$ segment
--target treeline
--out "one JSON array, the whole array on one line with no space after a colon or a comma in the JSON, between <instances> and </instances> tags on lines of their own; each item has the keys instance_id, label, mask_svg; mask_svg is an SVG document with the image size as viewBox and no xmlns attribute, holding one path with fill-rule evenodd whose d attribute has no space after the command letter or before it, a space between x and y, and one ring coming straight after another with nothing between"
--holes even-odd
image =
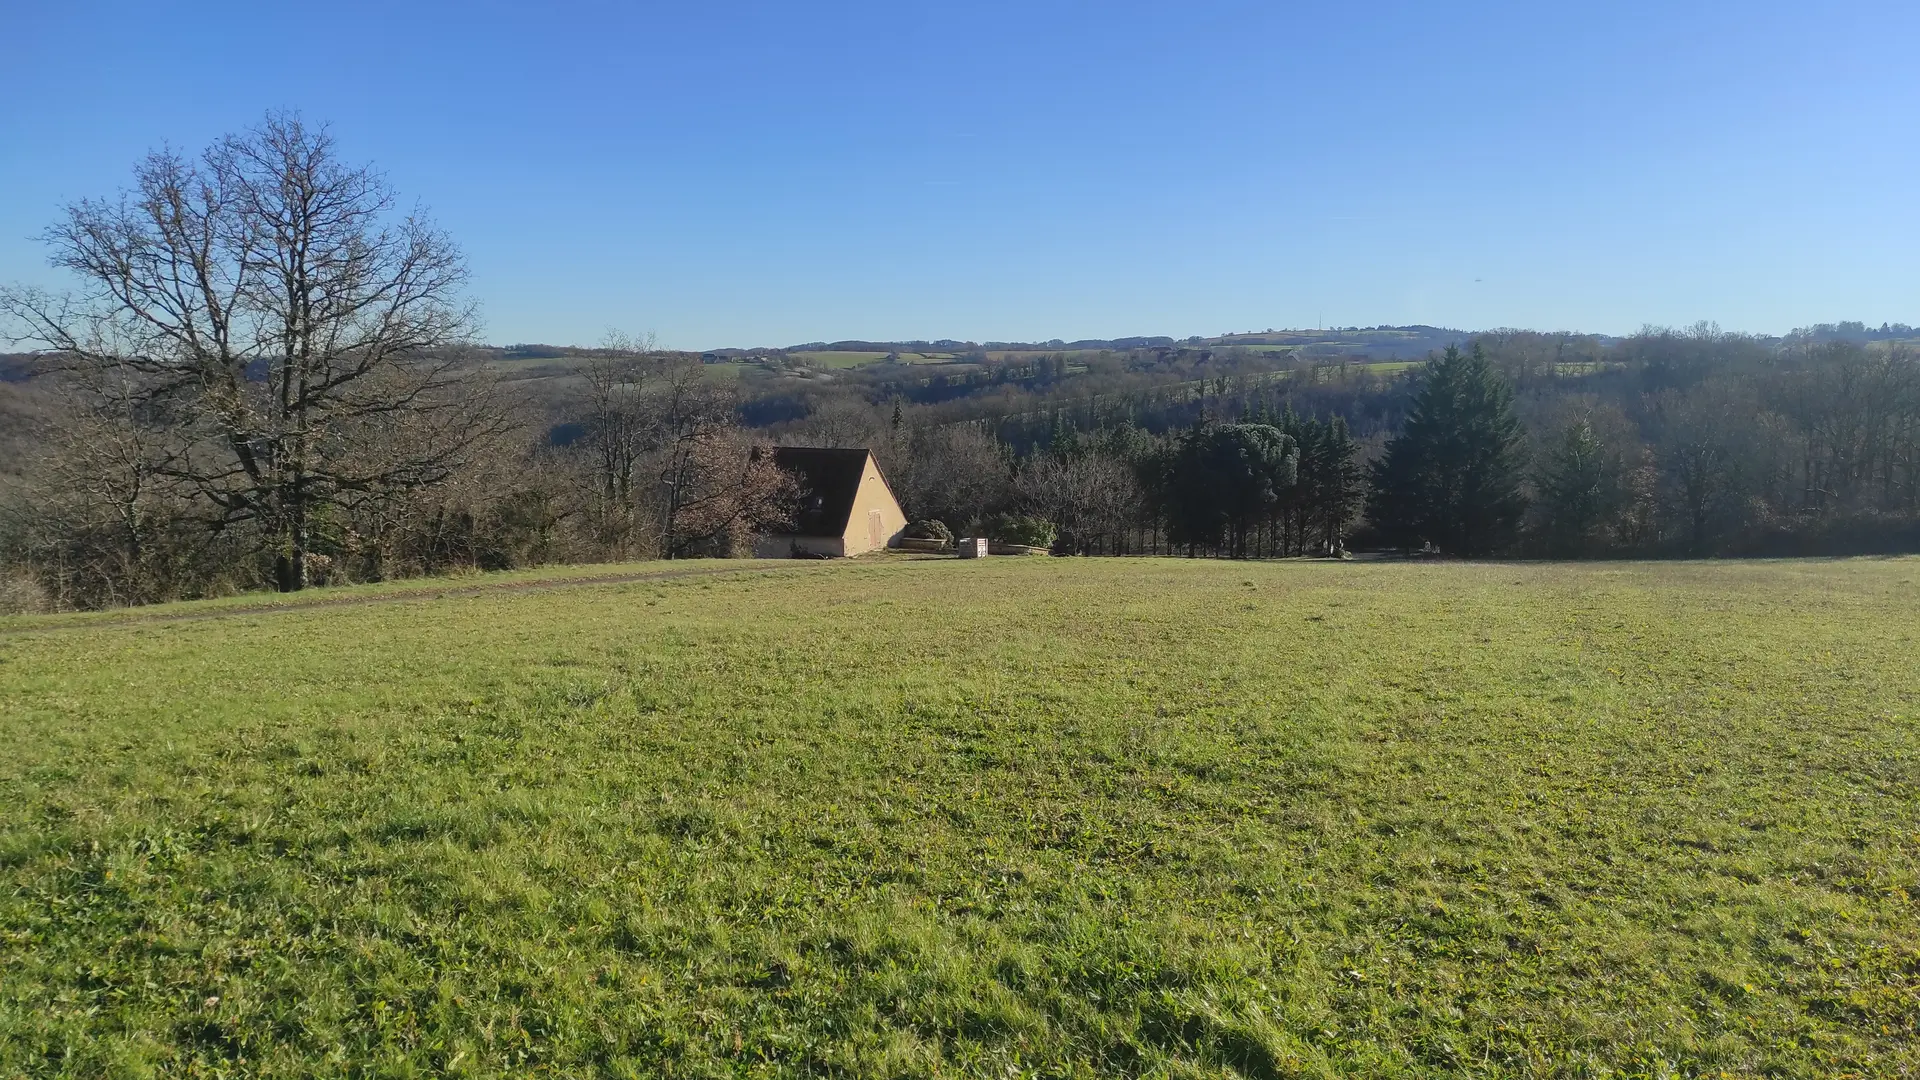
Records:
<instances>
[{"instance_id":1,"label":"treeline","mask_svg":"<svg viewBox=\"0 0 1920 1080\"><path fill-rule=\"evenodd\" d=\"M1127 424L1086 431L1060 425L1046 444L1022 456L980 424L911 425L896 415L887 425L847 423L786 433L788 441L872 447L910 517L939 521L957 533L993 533L997 524L1025 532L1038 522L1058 554L1095 555L1184 554L1250 558L1339 553L1366 496L1361 447L1338 417L1326 422L1290 413L1229 423L1204 420L1185 430L1158 434ZM1027 543L1011 534L994 538Z\"/></svg>"},{"instance_id":2,"label":"treeline","mask_svg":"<svg viewBox=\"0 0 1920 1080\"><path fill-rule=\"evenodd\" d=\"M928 424L940 411L845 400L773 429L783 440L876 446L911 515L941 519L958 531L1012 514L1040 517L1056 526L1061 552L1202 554L1241 557L1339 552L1343 547L1555 557L1782 555L1920 551L1920 354L1903 341L1813 340L1811 334L1775 343L1702 326L1683 331L1651 330L1614 343L1573 335L1496 332L1393 377L1336 368L1205 379L1177 386L1060 402L1013 416ZM971 482L963 499L939 480L956 469L1004 483Z\"/></svg>"},{"instance_id":3,"label":"treeline","mask_svg":"<svg viewBox=\"0 0 1920 1080\"><path fill-rule=\"evenodd\" d=\"M1044 415L1078 404L1147 397L1166 402L1193 400L1190 384L1221 379L1237 379L1236 385L1276 374L1303 369L1332 370L1355 366L1338 362L1302 363L1286 354L1239 348L1155 346L1123 350L1057 351L993 356L983 351L961 354L956 363L935 365L872 365L833 372L824 381L787 380L759 386L747 404L749 422L755 426L772 426L852 404L863 407L900 400L910 406L931 406L940 421Z\"/></svg>"},{"instance_id":4,"label":"treeline","mask_svg":"<svg viewBox=\"0 0 1920 1080\"><path fill-rule=\"evenodd\" d=\"M1337 556L1350 549L1563 557L1831 554L1920 550L1920 368L1908 326L1837 323L1770 340L1699 327L1624 337L1491 331L1416 366L1313 362L1244 348L1134 339L1126 349L1054 350L928 373L897 365L755 394L691 355L616 336L593 348L514 347L521 359L568 358L564 396L534 399L487 375L495 351L475 351L459 250L427 221L399 215L379 176L336 160L330 140L289 117L275 117L192 158L161 152L143 162L125 201L75 203L45 236L56 264L83 282L77 296L0 290L0 317L40 351L7 358L0 386L0 611L90 607L541 563L743 554L756 531L778 529L801 494L763 451L771 443L871 447L910 516L1073 555Z\"/></svg>"}]
</instances>

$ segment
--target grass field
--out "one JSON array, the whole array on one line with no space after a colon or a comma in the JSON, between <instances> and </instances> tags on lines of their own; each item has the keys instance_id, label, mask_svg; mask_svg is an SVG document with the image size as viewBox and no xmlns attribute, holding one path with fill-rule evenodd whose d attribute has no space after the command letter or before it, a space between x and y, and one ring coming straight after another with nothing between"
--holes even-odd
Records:
<instances>
[{"instance_id":1,"label":"grass field","mask_svg":"<svg viewBox=\"0 0 1920 1080\"><path fill-rule=\"evenodd\" d=\"M852 368L882 362L888 354L882 352L837 351L809 351L790 354L796 359L803 360L818 367L831 369Z\"/></svg>"},{"instance_id":2,"label":"grass field","mask_svg":"<svg viewBox=\"0 0 1920 1080\"><path fill-rule=\"evenodd\" d=\"M888 354L880 352L816 351L792 354L794 358L806 361L818 367L831 368L852 368L882 362Z\"/></svg>"},{"instance_id":3,"label":"grass field","mask_svg":"<svg viewBox=\"0 0 1920 1080\"><path fill-rule=\"evenodd\" d=\"M0 618L0 1076L1242 1075L1908 1076L1920 1054L1920 560L1671 564L1368 564L1006 559L698 567L699 576L540 588L538 577L347 591L352 603L179 605L122 616Z\"/></svg>"},{"instance_id":4,"label":"grass field","mask_svg":"<svg viewBox=\"0 0 1920 1080\"><path fill-rule=\"evenodd\" d=\"M795 358L823 368L836 369L854 368L885 362L890 354L885 352L857 351L811 351L790 354ZM904 364L944 364L952 361L955 357L950 353L923 353L907 352L898 354L898 362Z\"/></svg>"}]
</instances>

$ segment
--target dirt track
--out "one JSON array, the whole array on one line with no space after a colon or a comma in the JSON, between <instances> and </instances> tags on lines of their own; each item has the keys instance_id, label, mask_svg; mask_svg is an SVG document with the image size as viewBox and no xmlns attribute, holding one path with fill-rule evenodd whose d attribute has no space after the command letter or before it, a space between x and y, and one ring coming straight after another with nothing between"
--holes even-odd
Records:
<instances>
[{"instance_id":1,"label":"dirt track","mask_svg":"<svg viewBox=\"0 0 1920 1080\"><path fill-rule=\"evenodd\" d=\"M511 581L462 584L450 581L443 587L410 589L388 593L334 596L295 603L243 605L175 614L141 614L137 608L103 618L64 623L0 627L0 636L103 627L162 624L267 614L277 614L343 607L400 603L497 592L533 592L575 587L742 573L758 573L797 565L790 560L718 561L682 568L545 580Z\"/></svg>"}]
</instances>

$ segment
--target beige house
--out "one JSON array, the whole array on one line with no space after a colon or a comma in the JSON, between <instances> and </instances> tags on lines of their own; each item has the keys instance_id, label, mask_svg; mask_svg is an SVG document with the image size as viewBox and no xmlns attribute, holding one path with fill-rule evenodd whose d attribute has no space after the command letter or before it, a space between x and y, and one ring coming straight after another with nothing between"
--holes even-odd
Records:
<instances>
[{"instance_id":1,"label":"beige house","mask_svg":"<svg viewBox=\"0 0 1920 1080\"><path fill-rule=\"evenodd\" d=\"M755 557L767 558L852 556L887 547L897 539L908 525L905 516L868 450L782 447L774 449L775 463L795 476L802 492L792 531L764 534L755 543Z\"/></svg>"}]
</instances>

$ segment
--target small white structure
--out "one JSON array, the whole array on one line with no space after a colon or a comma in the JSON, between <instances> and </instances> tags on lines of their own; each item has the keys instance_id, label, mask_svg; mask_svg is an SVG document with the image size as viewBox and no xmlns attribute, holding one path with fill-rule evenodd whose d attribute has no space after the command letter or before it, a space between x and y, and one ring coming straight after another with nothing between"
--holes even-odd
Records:
<instances>
[{"instance_id":1,"label":"small white structure","mask_svg":"<svg viewBox=\"0 0 1920 1080\"><path fill-rule=\"evenodd\" d=\"M986 557L989 553L989 540L985 537L966 537L955 540L959 558L977 558Z\"/></svg>"}]
</instances>

